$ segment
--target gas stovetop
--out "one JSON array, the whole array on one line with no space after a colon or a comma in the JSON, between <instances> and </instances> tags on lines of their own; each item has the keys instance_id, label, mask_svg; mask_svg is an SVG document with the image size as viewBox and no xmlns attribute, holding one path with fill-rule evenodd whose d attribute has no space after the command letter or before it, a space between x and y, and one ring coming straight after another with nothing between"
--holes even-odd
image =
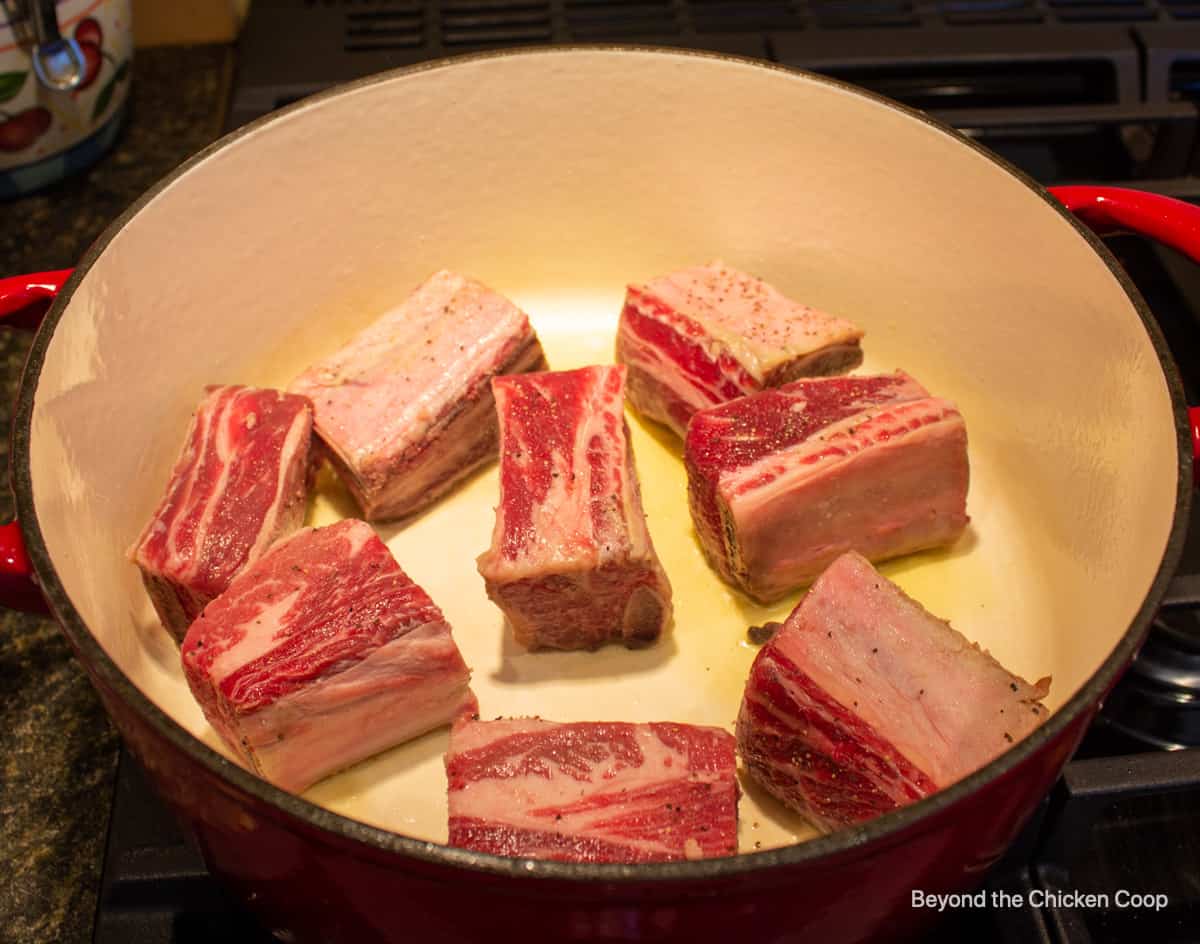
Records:
<instances>
[{"instance_id":1,"label":"gas stovetop","mask_svg":"<svg viewBox=\"0 0 1200 944\"><path fill-rule=\"evenodd\" d=\"M256 0L242 37L228 123L231 128L341 81L439 56L515 45L614 41L672 45L759 57L848 79L932 112L987 144L1043 182L1094 181L1127 183L1200 200L1200 0L504 0ZM1015 942L1179 942L1200 940L1200 608L1200 502L1196 504L1181 571L1144 652L1118 685L1057 787L977 896L944 911L932 941ZM121 756L94 938L95 944L266 943L274 939L212 881L199 855L145 786L134 762ZM1175 254L1129 238L1111 244L1158 319L1182 368L1189 402L1200 402L1200 269Z\"/></svg>"},{"instance_id":2,"label":"gas stovetop","mask_svg":"<svg viewBox=\"0 0 1200 944\"><path fill-rule=\"evenodd\" d=\"M1198 192L1190 177L1200 172L1197 109L1200 93L1200 0L425 0L256 0L239 42L239 65L227 122L230 129L321 89L380 71L444 56L515 46L578 42L655 44L760 58L849 80L931 113L989 145L1043 182L1141 180L1156 190Z\"/></svg>"}]
</instances>

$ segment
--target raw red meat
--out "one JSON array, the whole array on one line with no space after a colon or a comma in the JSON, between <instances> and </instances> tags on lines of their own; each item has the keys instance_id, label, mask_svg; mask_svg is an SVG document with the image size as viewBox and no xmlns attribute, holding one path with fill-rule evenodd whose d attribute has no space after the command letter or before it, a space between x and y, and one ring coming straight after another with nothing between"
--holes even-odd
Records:
<instances>
[{"instance_id":1,"label":"raw red meat","mask_svg":"<svg viewBox=\"0 0 1200 944\"><path fill-rule=\"evenodd\" d=\"M705 858L737 854L737 788L733 737L717 728L670 723L642 724L593 722L561 724L535 719L460 722L453 727L446 762L449 787L449 844L492 854L580 862L639 862Z\"/></svg>"},{"instance_id":2,"label":"raw red meat","mask_svg":"<svg viewBox=\"0 0 1200 944\"><path fill-rule=\"evenodd\" d=\"M695 413L688 430L685 447L690 512L709 563L727 580L758 600L771 601L813 580L834 559L851 548L876 561L953 542L965 528L969 472L965 423L954 404L931 396L908 375L896 374L802 380Z\"/></svg>"},{"instance_id":3,"label":"raw red meat","mask_svg":"<svg viewBox=\"0 0 1200 944\"><path fill-rule=\"evenodd\" d=\"M297 529L304 520L309 482L312 409L308 399L273 390L234 386L210 386L194 417L160 505L129 554L141 570L144 584L164 626L179 641L206 604L223 591L237 572L258 558L278 538Z\"/></svg>"},{"instance_id":4,"label":"raw red meat","mask_svg":"<svg viewBox=\"0 0 1200 944\"><path fill-rule=\"evenodd\" d=\"M665 275L642 285L629 285L618 329L617 360L629 367L628 399L643 415L669 426L682 437L693 412L803 376L823 375L847 371L861 363L861 330L851 322L792 301L763 281L718 262Z\"/></svg>"},{"instance_id":5,"label":"raw red meat","mask_svg":"<svg viewBox=\"0 0 1200 944\"><path fill-rule=\"evenodd\" d=\"M507 299L475 281L449 271L439 271L419 287L402 304L373 323L333 355L313 365L292 383L291 390L310 397L314 405L316 430L329 451L333 465L369 521L406 517L434 502L474 470L496 456L497 443L496 419L489 382L493 376L545 368L543 351L526 315Z\"/></svg>"},{"instance_id":6,"label":"raw red meat","mask_svg":"<svg viewBox=\"0 0 1200 944\"><path fill-rule=\"evenodd\" d=\"M748 679L737 725L738 748L748 772L768 791L824 829L855 823L911 803L972 773L1033 731L1048 715L1041 701L1049 692L1049 677L1032 685L1007 670L947 624L928 613L857 554L848 552L828 568L755 660Z\"/></svg>"},{"instance_id":7,"label":"raw red meat","mask_svg":"<svg viewBox=\"0 0 1200 944\"><path fill-rule=\"evenodd\" d=\"M300 791L329 774L451 721L462 711L475 709L467 669L441 612L422 589L409 579L368 524L351 518L325 528L304 530L278 543L233 581L189 629L181 651L187 681L212 726L253 771L285 789Z\"/></svg>"},{"instance_id":8,"label":"raw red meat","mask_svg":"<svg viewBox=\"0 0 1200 944\"><path fill-rule=\"evenodd\" d=\"M493 382L501 435L500 497L491 548L478 559L490 598L506 613L518 642L529 648L592 649L612 639L634 646L656 641L671 616L671 588L654 550L646 524L623 411L624 367L597 367L496 378Z\"/></svg>"}]
</instances>

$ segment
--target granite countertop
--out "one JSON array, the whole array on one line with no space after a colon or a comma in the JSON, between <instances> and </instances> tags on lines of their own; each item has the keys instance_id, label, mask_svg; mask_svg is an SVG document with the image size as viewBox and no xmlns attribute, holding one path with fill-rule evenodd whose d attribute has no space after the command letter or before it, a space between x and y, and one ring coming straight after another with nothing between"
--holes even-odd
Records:
<instances>
[{"instance_id":1,"label":"granite countertop","mask_svg":"<svg viewBox=\"0 0 1200 944\"><path fill-rule=\"evenodd\" d=\"M91 941L119 740L56 624L44 618L0 610L0 747L4 772L0 782L0 859L9 871L0 887L0 938L19 944ZM145 49L136 54L130 108L124 129L112 151L92 169L34 195L0 205L0 276L71 267L103 229L156 180L220 134L232 68L232 50L224 45ZM13 401L31 336L16 331L0 331L0 431L9 429ZM0 516L10 521L13 511L10 493L0 489ZM0 474L8 475L8 436L0 434Z\"/></svg>"}]
</instances>

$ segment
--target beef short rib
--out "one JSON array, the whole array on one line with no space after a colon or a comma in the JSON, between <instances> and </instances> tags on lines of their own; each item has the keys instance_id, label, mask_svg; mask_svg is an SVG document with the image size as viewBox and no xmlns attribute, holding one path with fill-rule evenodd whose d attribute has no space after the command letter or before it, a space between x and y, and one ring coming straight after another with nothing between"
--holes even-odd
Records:
<instances>
[{"instance_id":1,"label":"beef short rib","mask_svg":"<svg viewBox=\"0 0 1200 944\"><path fill-rule=\"evenodd\" d=\"M215 730L253 771L284 789L300 792L325 776L446 723L475 704L468 686L469 674L441 611L399 566L368 524L349 518L324 528L303 530L277 544L232 582L189 629L181 651L188 684Z\"/></svg>"},{"instance_id":2,"label":"beef short rib","mask_svg":"<svg viewBox=\"0 0 1200 944\"><path fill-rule=\"evenodd\" d=\"M526 315L508 300L475 281L448 271L437 272L400 305L374 322L333 355L313 365L292 383L291 390L309 397L314 405L316 430L331 456L332 463L368 520L396 519L411 515L435 501L475 469L495 457L497 445L496 419L489 382L493 376L545 368L544 354Z\"/></svg>"},{"instance_id":3,"label":"beef short rib","mask_svg":"<svg viewBox=\"0 0 1200 944\"><path fill-rule=\"evenodd\" d=\"M618 328L617 360L629 367L628 397L640 414L664 424L682 437L693 412L803 376L817 376L847 371L861 363L861 330L848 321L792 301L759 279L716 261L707 265L682 270L628 288Z\"/></svg>"},{"instance_id":4,"label":"beef short rib","mask_svg":"<svg viewBox=\"0 0 1200 944\"><path fill-rule=\"evenodd\" d=\"M596 366L577 370L499 377L493 381L501 438L500 497L491 548L478 558L489 596L505 612L518 642L527 648L590 649L614 639L635 647L657 640L671 615L671 590L647 530L623 409L624 367Z\"/></svg>"},{"instance_id":5,"label":"beef short rib","mask_svg":"<svg viewBox=\"0 0 1200 944\"><path fill-rule=\"evenodd\" d=\"M931 396L903 371L894 374L801 380L696 413L688 429L685 448L691 515L707 559L725 579L760 601L772 601L810 582L840 554L852 549L876 561L953 542L965 528L969 473L965 423L951 402Z\"/></svg>"},{"instance_id":6,"label":"beef short rib","mask_svg":"<svg viewBox=\"0 0 1200 944\"><path fill-rule=\"evenodd\" d=\"M206 604L226 589L233 577L280 537L299 529L305 514L309 482L312 409L308 399L272 390L235 386L211 386L195 412L181 455L174 466L164 497L129 554L140 569L147 591L164 626L178 642Z\"/></svg>"},{"instance_id":7,"label":"beef short rib","mask_svg":"<svg viewBox=\"0 0 1200 944\"><path fill-rule=\"evenodd\" d=\"M641 862L707 858L737 853L737 788L733 737L721 729L671 723L639 724L594 722L561 724L535 719L463 721L453 726L446 761L449 790L449 844L492 854L580 862Z\"/></svg>"},{"instance_id":8,"label":"beef short rib","mask_svg":"<svg viewBox=\"0 0 1200 944\"><path fill-rule=\"evenodd\" d=\"M1049 677L1032 685L1013 674L947 624L928 613L856 553L846 553L829 567L753 662L737 723L738 748L747 770L769 792L824 830L863 821L920 799L963 778L1032 732L1048 715L1041 701L1049 692Z\"/></svg>"}]
</instances>

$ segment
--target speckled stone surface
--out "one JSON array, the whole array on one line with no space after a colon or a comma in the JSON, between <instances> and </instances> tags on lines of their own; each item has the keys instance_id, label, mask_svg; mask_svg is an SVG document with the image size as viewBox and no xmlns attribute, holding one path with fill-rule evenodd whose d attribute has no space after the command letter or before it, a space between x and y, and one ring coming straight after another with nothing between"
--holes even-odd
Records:
<instances>
[{"instance_id":1,"label":"speckled stone surface","mask_svg":"<svg viewBox=\"0 0 1200 944\"><path fill-rule=\"evenodd\" d=\"M59 630L50 620L0 610L0 859L7 873L0 882L0 940L14 944L90 941L119 740ZM161 176L219 135L233 60L228 46L199 46L143 50L136 55L131 110L115 149L94 167L41 193L0 205L0 276L69 267L114 218ZM7 431L23 363L31 338L18 332L0 331L0 431ZM0 432L0 475L8 476L8 437ZM0 516L9 521L13 502L7 490L0 490Z\"/></svg>"}]
</instances>

